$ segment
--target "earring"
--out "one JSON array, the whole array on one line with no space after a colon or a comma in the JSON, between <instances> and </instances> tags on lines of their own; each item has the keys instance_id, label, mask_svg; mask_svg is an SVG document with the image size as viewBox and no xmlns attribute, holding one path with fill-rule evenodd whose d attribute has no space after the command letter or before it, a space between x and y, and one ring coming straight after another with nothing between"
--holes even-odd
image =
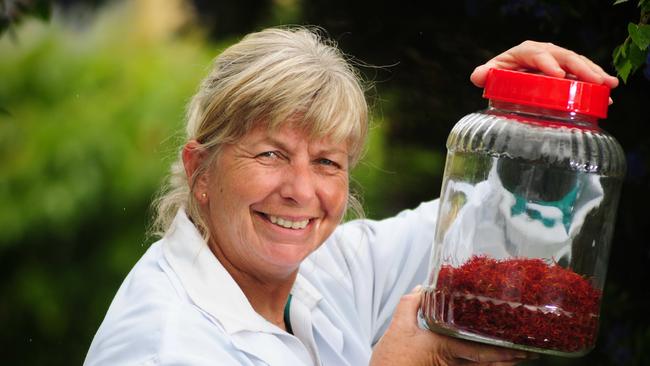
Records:
<instances>
[{"instance_id":1,"label":"earring","mask_svg":"<svg viewBox=\"0 0 650 366\"><path fill-rule=\"evenodd\" d=\"M204 199L208 198L207 197L207 194L205 193L201 193L201 197Z\"/></svg>"}]
</instances>

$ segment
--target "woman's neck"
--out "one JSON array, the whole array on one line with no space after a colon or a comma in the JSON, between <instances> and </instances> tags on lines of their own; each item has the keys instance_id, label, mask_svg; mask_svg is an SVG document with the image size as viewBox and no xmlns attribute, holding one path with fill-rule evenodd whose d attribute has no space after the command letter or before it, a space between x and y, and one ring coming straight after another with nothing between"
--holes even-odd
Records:
<instances>
[{"instance_id":1,"label":"woman's neck","mask_svg":"<svg viewBox=\"0 0 650 366\"><path fill-rule=\"evenodd\" d=\"M242 290L256 312L270 322L285 330L284 317L284 312L288 297L297 275L297 271L283 282L263 282L253 277L245 274L239 276L229 272Z\"/></svg>"},{"instance_id":2,"label":"woman's neck","mask_svg":"<svg viewBox=\"0 0 650 366\"><path fill-rule=\"evenodd\" d=\"M285 330L284 317L284 311L287 300L298 273L298 269L286 275L281 276L261 273L250 273L239 268L231 261L227 257L221 250L218 245L211 243L210 248L212 252L236 282L248 300L255 311L268 321Z\"/></svg>"}]
</instances>

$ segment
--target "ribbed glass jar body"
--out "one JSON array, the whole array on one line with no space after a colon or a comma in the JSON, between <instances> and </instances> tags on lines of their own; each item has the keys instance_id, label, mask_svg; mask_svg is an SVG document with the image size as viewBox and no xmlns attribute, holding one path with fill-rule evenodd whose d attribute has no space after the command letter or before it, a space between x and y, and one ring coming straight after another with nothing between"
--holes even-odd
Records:
<instances>
[{"instance_id":1,"label":"ribbed glass jar body","mask_svg":"<svg viewBox=\"0 0 650 366\"><path fill-rule=\"evenodd\" d=\"M430 267L430 274L421 309L424 320L432 330L467 339L496 345L564 356L582 356L594 347L599 319L599 311L620 189L625 171L624 153L617 141L598 127L594 117L517 104L492 101L487 110L465 116L453 128L447 142L448 152L443 181L439 215Z\"/></svg>"}]
</instances>

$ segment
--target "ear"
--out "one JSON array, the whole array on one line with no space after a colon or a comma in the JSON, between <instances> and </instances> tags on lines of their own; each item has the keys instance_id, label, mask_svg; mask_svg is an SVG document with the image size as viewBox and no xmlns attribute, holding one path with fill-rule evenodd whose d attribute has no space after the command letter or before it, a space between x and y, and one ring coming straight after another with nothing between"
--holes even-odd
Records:
<instances>
[{"instance_id":1,"label":"ear","mask_svg":"<svg viewBox=\"0 0 650 366\"><path fill-rule=\"evenodd\" d=\"M191 140L183 147L182 154L182 158L186 175L191 188L191 194L193 194L195 199L202 204L207 203L208 199L207 195L208 193L208 178L205 172L198 176L194 177L195 173L199 168L208 156L205 150L201 148L199 143L195 140ZM192 182L193 177L196 182Z\"/></svg>"}]
</instances>

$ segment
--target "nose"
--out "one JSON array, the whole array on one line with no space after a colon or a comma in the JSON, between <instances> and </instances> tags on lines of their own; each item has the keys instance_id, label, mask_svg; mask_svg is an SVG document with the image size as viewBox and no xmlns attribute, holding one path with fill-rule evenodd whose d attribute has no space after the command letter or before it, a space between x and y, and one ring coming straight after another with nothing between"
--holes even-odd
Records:
<instances>
[{"instance_id":1,"label":"nose","mask_svg":"<svg viewBox=\"0 0 650 366\"><path fill-rule=\"evenodd\" d=\"M280 195L284 198L299 206L304 206L311 202L316 196L316 179L309 163L307 162L294 162L287 167L282 186L280 190Z\"/></svg>"}]
</instances>

